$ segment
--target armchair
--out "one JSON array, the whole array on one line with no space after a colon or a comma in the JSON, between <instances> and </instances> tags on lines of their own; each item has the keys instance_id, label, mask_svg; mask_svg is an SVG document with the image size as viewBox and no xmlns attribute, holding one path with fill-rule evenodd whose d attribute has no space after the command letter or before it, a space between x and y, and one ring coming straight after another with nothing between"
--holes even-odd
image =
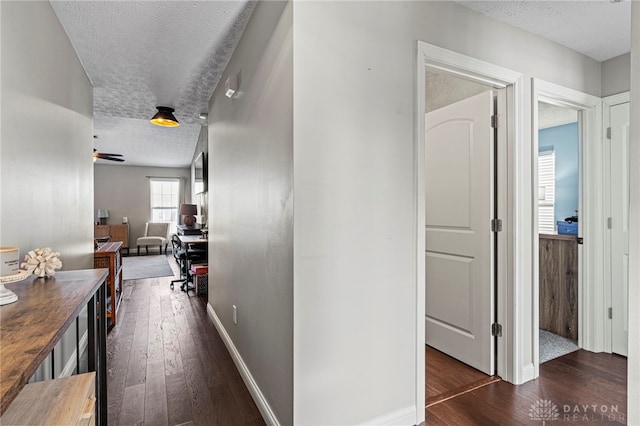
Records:
<instances>
[{"instance_id":1,"label":"armchair","mask_svg":"<svg viewBox=\"0 0 640 426\"><path fill-rule=\"evenodd\" d=\"M159 251L162 255L162 246L164 246L164 252L166 255L168 242L167 235L169 223L161 223L147 222L145 228L145 236L137 238L137 254L140 255L140 246L145 246L146 255L148 252L148 246L159 246Z\"/></svg>"}]
</instances>

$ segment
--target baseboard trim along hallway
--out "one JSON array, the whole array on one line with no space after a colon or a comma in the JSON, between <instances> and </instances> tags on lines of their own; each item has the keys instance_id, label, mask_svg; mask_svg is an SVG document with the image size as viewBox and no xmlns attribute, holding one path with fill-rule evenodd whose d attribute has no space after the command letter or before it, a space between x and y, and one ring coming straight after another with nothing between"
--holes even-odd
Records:
<instances>
[{"instance_id":1,"label":"baseboard trim along hallway","mask_svg":"<svg viewBox=\"0 0 640 426\"><path fill-rule=\"evenodd\" d=\"M221 337L231 356L242 378L266 423L273 426L280 426L280 423L267 401L253 377L250 371L221 322L210 303L207 303L207 311L208 315Z\"/></svg>"}]
</instances>

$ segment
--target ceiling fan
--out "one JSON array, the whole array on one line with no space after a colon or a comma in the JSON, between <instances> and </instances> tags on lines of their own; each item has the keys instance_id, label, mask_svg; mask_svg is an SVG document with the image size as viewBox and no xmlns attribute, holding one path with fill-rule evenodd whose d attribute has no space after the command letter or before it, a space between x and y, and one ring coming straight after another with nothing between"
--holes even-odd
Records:
<instances>
[{"instance_id":1,"label":"ceiling fan","mask_svg":"<svg viewBox=\"0 0 640 426\"><path fill-rule=\"evenodd\" d=\"M108 160L113 161L122 162L126 161L122 158L117 158L123 156L120 154L113 154L97 152L97 151L98 150L94 149L93 156L94 161L98 159Z\"/></svg>"},{"instance_id":2,"label":"ceiling fan","mask_svg":"<svg viewBox=\"0 0 640 426\"><path fill-rule=\"evenodd\" d=\"M122 162L126 161L122 158L117 158L124 156L120 154L114 154L97 152L97 151L94 147L93 152L93 159L94 163L97 159L100 159L112 161ZM93 135L93 138L96 139L99 137L97 135Z\"/></svg>"}]
</instances>

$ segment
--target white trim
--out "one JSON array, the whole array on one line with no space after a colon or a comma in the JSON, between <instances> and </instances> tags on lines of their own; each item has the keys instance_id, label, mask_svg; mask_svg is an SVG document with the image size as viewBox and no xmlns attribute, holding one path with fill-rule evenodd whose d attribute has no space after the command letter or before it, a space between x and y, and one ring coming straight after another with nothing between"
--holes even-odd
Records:
<instances>
[{"instance_id":1,"label":"white trim","mask_svg":"<svg viewBox=\"0 0 640 426\"><path fill-rule=\"evenodd\" d=\"M210 303L207 303L207 312L210 319L216 328L229 352L241 376L266 423L273 426L279 426L280 423L265 397L233 342Z\"/></svg>"},{"instance_id":2,"label":"white trim","mask_svg":"<svg viewBox=\"0 0 640 426\"><path fill-rule=\"evenodd\" d=\"M76 370L77 364L77 355L78 347L72 353L65 366L61 372L58 378L68 377L74 374ZM84 353L88 346L88 331L85 331L79 342L79 349L80 355Z\"/></svg>"},{"instance_id":3,"label":"white trim","mask_svg":"<svg viewBox=\"0 0 640 426\"><path fill-rule=\"evenodd\" d=\"M416 271L415 292L416 296L414 309L416 313L415 356L415 398L414 405L418 407L423 405L426 398L425 349L425 314L426 310L425 301L426 294L425 277L425 256L426 246L424 237L426 204L426 191L424 183L425 177L425 145L424 141L425 127L425 77L426 68L425 64L427 56L424 50L425 46L419 40L416 46L417 69L416 73L415 106L414 153L414 207L415 211L414 224L416 231L414 237L414 242L417 256L415 265ZM425 410L416 410L414 424L418 425L425 421Z\"/></svg>"},{"instance_id":4,"label":"white trim","mask_svg":"<svg viewBox=\"0 0 640 426\"><path fill-rule=\"evenodd\" d=\"M626 92L621 93L614 95L612 95L602 98L602 100L605 105L609 107L614 106L619 104L628 103L630 102L630 92L628 91Z\"/></svg>"},{"instance_id":5,"label":"white trim","mask_svg":"<svg viewBox=\"0 0 640 426\"><path fill-rule=\"evenodd\" d=\"M579 234L585 241L578 253L580 269L578 275L579 317L578 334L580 347L596 352L603 351L605 315L603 286L604 270L604 232L603 165L604 159L603 146L600 142L602 133L602 102L600 98L539 79L533 78L532 83L532 170L537 170L538 146L538 100L583 111L580 122L581 138L579 168L580 177L579 182L580 199L579 206ZM539 375L539 341L538 337L539 317L539 240L533 237L532 263L533 293L533 344L535 376ZM538 237L537 209L534 209L533 235ZM537 173L533 173L532 190L537 187Z\"/></svg>"},{"instance_id":6,"label":"white trim","mask_svg":"<svg viewBox=\"0 0 640 426\"><path fill-rule=\"evenodd\" d=\"M425 89L424 78L427 66L499 88L507 88L506 111L506 128L507 146L499 157L497 166L499 178L498 212L503 220L503 231L499 235L498 256L505 261L499 261L498 280L498 318L503 327L503 337L498 340L498 373L507 381L518 384L531 379L524 349L530 346L530 330L525 326L528 322L519 306L531 303L522 287L530 281L529 267L531 230L527 227L530 214L528 195L531 190L527 174L530 166L530 152L523 148L523 77L520 73L433 45L418 40L416 66L416 91L414 167L415 214L416 278L416 335L415 339L416 367L416 407L424 401L425 388L424 363L425 328L424 324L425 310L425 250L424 231L425 227L424 136ZM424 410L418 410L415 423L420 424L424 419Z\"/></svg>"},{"instance_id":7,"label":"white trim","mask_svg":"<svg viewBox=\"0 0 640 426\"><path fill-rule=\"evenodd\" d=\"M413 425L416 414L416 406L411 405L405 408L388 413L365 422L360 425L364 426L396 426ZM424 409L420 411L424 411Z\"/></svg>"}]
</instances>

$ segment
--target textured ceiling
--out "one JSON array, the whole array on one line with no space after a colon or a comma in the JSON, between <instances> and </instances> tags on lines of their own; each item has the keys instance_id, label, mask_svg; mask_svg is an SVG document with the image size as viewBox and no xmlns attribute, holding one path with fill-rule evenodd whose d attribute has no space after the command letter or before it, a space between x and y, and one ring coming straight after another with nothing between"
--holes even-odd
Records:
<instances>
[{"instance_id":1,"label":"textured ceiling","mask_svg":"<svg viewBox=\"0 0 640 426\"><path fill-rule=\"evenodd\" d=\"M543 37L593 58L600 62L620 55L630 51L631 1L612 2L608 0L570 1L518 0L520 1L458 1L458 3L497 20Z\"/></svg>"},{"instance_id":2,"label":"textured ceiling","mask_svg":"<svg viewBox=\"0 0 640 426\"><path fill-rule=\"evenodd\" d=\"M124 154L124 165L151 165L173 167L189 166L202 122L198 117L199 113L207 111L210 97L255 7L255 1L242 0L222 1L61 1L51 0L52 6L69 37L94 87L94 120L95 146L99 151ZM501 21L552 40L601 61L628 52L630 48L630 1L612 3L608 1L458 1L463 5ZM148 123L158 105L174 107L181 126L177 128L161 128Z\"/></svg>"},{"instance_id":3,"label":"textured ceiling","mask_svg":"<svg viewBox=\"0 0 640 426\"><path fill-rule=\"evenodd\" d=\"M203 121L198 118L199 113L207 112L209 100L256 4L245 0L225 1L52 1L52 6L80 59L94 87L94 133L98 136L95 146L99 151L124 154L124 165L158 165L170 167L189 166ZM179 128L162 128L150 124L149 120L156 111L156 106L167 106L175 108L175 115L181 124Z\"/></svg>"},{"instance_id":4,"label":"textured ceiling","mask_svg":"<svg viewBox=\"0 0 640 426\"><path fill-rule=\"evenodd\" d=\"M545 102L538 102L538 129L542 129L559 126L564 124L573 123L578 121L578 111L567 107L556 106Z\"/></svg>"}]
</instances>

